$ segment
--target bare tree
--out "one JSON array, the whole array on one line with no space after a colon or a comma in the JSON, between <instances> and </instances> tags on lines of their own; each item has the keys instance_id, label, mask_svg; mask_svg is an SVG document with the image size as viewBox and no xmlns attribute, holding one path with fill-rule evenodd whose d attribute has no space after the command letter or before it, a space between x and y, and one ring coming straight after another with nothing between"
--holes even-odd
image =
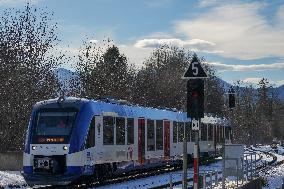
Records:
<instances>
[{"instance_id":1,"label":"bare tree","mask_svg":"<svg viewBox=\"0 0 284 189\"><path fill-rule=\"evenodd\" d=\"M230 111L228 110L231 119L234 125L233 129L235 136L235 140L238 142L247 144L266 143L270 142L274 136L282 137L282 134L276 134L277 131L281 131L281 125L279 121L281 118L281 104L271 85L268 80L263 78L259 83L257 88L251 85L245 85L239 81L235 87L237 94L237 105L235 109Z\"/></svg>"},{"instance_id":2,"label":"bare tree","mask_svg":"<svg viewBox=\"0 0 284 189\"><path fill-rule=\"evenodd\" d=\"M0 128L0 151L9 150L20 150L23 144L23 140L31 112L32 106L38 101L45 99L50 98L55 96L58 88L58 82L52 70L57 67L62 57L61 55L56 57L51 54L58 40L56 34L57 24L52 22L52 14L43 10L39 10L27 4L24 10L6 9L0 19L0 74L1 78L0 83L0 104L1 108L0 115L1 119Z\"/></svg>"},{"instance_id":3,"label":"bare tree","mask_svg":"<svg viewBox=\"0 0 284 189\"><path fill-rule=\"evenodd\" d=\"M186 111L186 80L180 79L188 67L194 54L193 52L185 50L185 49L172 46L168 46L164 45L154 50L149 58L144 63L145 67L138 71L134 96L135 102L143 105L155 107L162 107L177 108ZM205 113L212 113L216 115L223 115L224 100L223 97L223 89L218 78L215 76L216 74L215 70L209 65L204 63L205 61L203 57L200 60L209 77L205 82Z\"/></svg>"}]
</instances>

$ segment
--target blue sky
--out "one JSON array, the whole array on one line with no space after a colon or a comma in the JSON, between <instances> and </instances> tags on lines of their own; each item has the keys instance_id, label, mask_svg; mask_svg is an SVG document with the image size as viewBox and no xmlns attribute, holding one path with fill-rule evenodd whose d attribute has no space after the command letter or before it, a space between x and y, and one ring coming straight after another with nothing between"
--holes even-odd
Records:
<instances>
[{"instance_id":1,"label":"blue sky","mask_svg":"<svg viewBox=\"0 0 284 189\"><path fill-rule=\"evenodd\" d=\"M70 56L75 55L82 44L82 40L91 40L96 43L108 37L114 40L114 42L129 59L129 62L134 63L139 67L150 54L154 47L164 43L176 45L195 51L206 59L208 64L214 65L220 78L232 83L238 80L255 83L262 77L269 79L272 84L279 85L284 84L284 0L265 1L239 0L195 0L144 0L139 1L129 0L86 0L82 1L76 0L30 0L34 5L54 12L54 21L58 23L59 28L58 33L61 40L59 47L63 50L68 50ZM28 0L0 0L0 10L10 7L22 8ZM68 68L72 67L72 60L70 65L63 65Z\"/></svg>"}]
</instances>

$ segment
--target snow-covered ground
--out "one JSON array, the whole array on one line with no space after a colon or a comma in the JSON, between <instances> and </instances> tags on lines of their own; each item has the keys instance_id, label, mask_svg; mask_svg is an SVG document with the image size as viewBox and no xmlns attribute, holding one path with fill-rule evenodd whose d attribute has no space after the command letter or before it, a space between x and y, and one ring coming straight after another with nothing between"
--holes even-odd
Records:
<instances>
[{"instance_id":1,"label":"snow-covered ground","mask_svg":"<svg viewBox=\"0 0 284 189\"><path fill-rule=\"evenodd\" d=\"M263 188L264 189L272 189L281 188L282 184L283 184L284 172L284 165L282 164L278 166L264 172L261 172L260 175L264 180L266 184L265 185Z\"/></svg>"},{"instance_id":2,"label":"snow-covered ground","mask_svg":"<svg viewBox=\"0 0 284 189\"><path fill-rule=\"evenodd\" d=\"M138 189L142 188L146 189L150 187L161 186L159 185L168 184L170 181L170 176L172 176L172 182L181 181L182 179L182 171L177 171L171 173L163 174L149 177L131 181L129 181L117 184L98 187L100 189L112 189L116 188L125 189ZM216 171L221 171L222 167L222 165L221 161L219 161L206 166L200 166L200 173L202 173L215 170ZM191 169L188 169L188 177L191 178L193 177L193 168L189 168ZM174 188L179 188L182 186L177 186ZM219 177L221 176L220 174ZM188 183L191 184L193 183Z\"/></svg>"},{"instance_id":3,"label":"snow-covered ground","mask_svg":"<svg viewBox=\"0 0 284 189\"><path fill-rule=\"evenodd\" d=\"M169 183L170 177L171 174L172 178L172 182L180 181L182 178L182 171L177 171L171 173L163 174L135 180L125 182L116 184L99 187L97 187L101 189L106 188L110 189L115 188L128 189L143 188L147 188ZM23 178L20 173L21 172L13 171L14 172L9 171L1 172L0 170L0 188L2 187L1 186L5 188L27 188L27 186ZM222 169L222 165L221 160L217 162L207 166L201 166L200 169L200 173L202 173L215 170L215 171L219 171ZM191 168L192 169L188 169L188 177L192 177L193 175L193 169ZM179 186L175 187L178 188ZM221 175L218 176L221 177Z\"/></svg>"},{"instance_id":4,"label":"snow-covered ground","mask_svg":"<svg viewBox=\"0 0 284 189\"><path fill-rule=\"evenodd\" d=\"M259 177L260 176L264 179L265 185L263 188L264 189L272 189L281 188L284 180L284 164L281 164L277 166L267 170L259 173ZM279 163L283 161L284 161L284 156L282 155L284 152L284 148L281 146L277 146L277 151L275 151L269 146L262 146L255 149L257 149L272 153L277 157L277 162L275 163Z\"/></svg>"},{"instance_id":5,"label":"snow-covered ground","mask_svg":"<svg viewBox=\"0 0 284 189\"><path fill-rule=\"evenodd\" d=\"M172 178L172 182L181 181L182 179L182 171L175 171L177 172L168 173L139 179L116 184L99 187L98 188L102 189L111 188L109 189L116 188L128 189L132 188L134 189L137 188L147 188L161 185L166 184L170 182L170 177ZM281 180L284 176L284 163L275 167L271 167L268 171L258 173L263 178L267 184L263 189L273 189L281 186L283 181ZM28 188L23 178L19 172L15 171L0 171L0 187L9 188ZM277 161L279 162L284 160L284 156L276 153L271 150L270 146L262 146L254 149L256 150L260 150L257 154L257 160L262 156L262 160L257 162L258 165L263 164L265 161L268 162L272 160L272 157L266 155L260 151L266 151L273 152L277 157ZM200 166L200 173L208 172L213 171L221 171L222 167L222 163L223 162L219 161L206 166ZM235 178L231 177L227 179L227 188L235 187L236 185ZM193 170L191 167L188 171L188 177L191 178L193 177ZM214 188L221 188L221 182ZM173 188L181 188L181 184L180 186L176 186ZM211 180L207 177L207 181ZM190 182L189 185L193 185ZM281 153L282 148L279 152ZM219 174L219 179L221 176Z\"/></svg>"},{"instance_id":6,"label":"snow-covered ground","mask_svg":"<svg viewBox=\"0 0 284 189\"><path fill-rule=\"evenodd\" d=\"M147 189L146 188L158 186L165 184L168 184L170 181L170 174L172 177L172 182L181 181L182 179L182 171L175 171L177 172L170 173L154 176L149 177L132 181L128 181L126 182L113 185L109 185L101 187L98 188L101 189L107 189L111 188L112 189L117 188L128 189L132 188L134 189L143 188ZM206 166L200 166L199 169L201 175L205 173L208 173L213 171L218 172L222 170L222 161L219 161ZM233 179L231 177L227 179L227 189L231 185L233 189L236 185L235 179ZM193 168L189 168L191 169L188 169L188 178L192 178L193 176ZM221 182L219 182L217 186L216 184L214 188L222 188L221 186ZM210 183L210 177L207 177L206 181ZM174 187L175 188L183 188L181 187L183 186L179 185ZM259 159L260 157L258 154L255 159ZM190 182L189 181L189 185L192 185L194 183ZM214 179L215 179L213 176L213 183L215 184ZM218 177L220 179L221 177L221 173ZM241 181L239 181L240 185ZM247 158L250 159L250 157ZM229 181L232 180L231 182Z\"/></svg>"},{"instance_id":7,"label":"snow-covered ground","mask_svg":"<svg viewBox=\"0 0 284 189\"><path fill-rule=\"evenodd\" d=\"M0 188L3 187L6 189L7 188L27 188L27 185L24 179L20 173L19 171L4 171L6 172L0 171Z\"/></svg>"}]
</instances>

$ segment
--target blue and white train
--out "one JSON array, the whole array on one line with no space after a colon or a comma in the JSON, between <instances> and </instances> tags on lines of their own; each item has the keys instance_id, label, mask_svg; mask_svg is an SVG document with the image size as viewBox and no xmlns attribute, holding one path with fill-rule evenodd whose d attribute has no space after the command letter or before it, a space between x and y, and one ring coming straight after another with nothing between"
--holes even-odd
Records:
<instances>
[{"instance_id":1,"label":"blue and white train","mask_svg":"<svg viewBox=\"0 0 284 189\"><path fill-rule=\"evenodd\" d=\"M174 163L181 160L182 156L182 143L184 135L184 128L188 138L188 154L190 157L193 153L193 133L190 126L190 120L185 113L181 112L129 105L124 105L120 103L90 100L68 97L70 98L61 98L39 102L34 106L27 133L25 144L23 163L23 176L29 185L64 184L68 184L79 179L84 176L90 175L99 180L104 179L104 176L137 170ZM210 117L206 117L202 119L200 134L200 153L203 155L210 155L216 153L216 148L224 137L229 142L231 139L230 128L224 119Z\"/></svg>"}]
</instances>

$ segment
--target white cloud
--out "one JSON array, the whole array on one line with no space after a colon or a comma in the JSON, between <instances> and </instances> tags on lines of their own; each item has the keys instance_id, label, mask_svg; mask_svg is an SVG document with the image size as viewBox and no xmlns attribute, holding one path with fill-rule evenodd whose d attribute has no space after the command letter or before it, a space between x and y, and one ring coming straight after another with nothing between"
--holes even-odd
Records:
<instances>
[{"instance_id":1,"label":"white cloud","mask_svg":"<svg viewBox=\"0 0 284 189\"><path fill-rule=\"evenodd\" d=\"M226 64L218 62L207 62L207 64L209 64L213 66L219 71L258 71L275 70L284 70L284 62L282 63L263 64L259 64L243 65Z\"/></svg>"},{"instance_id":2,"label":"white cloud","mask_svg":"<svg viewBox=\"0 0 284 189\"><path fill-rule=\"evenodd\" d=\"M149 57L153 49L149 48L141 48L133 46L130 44L126 45L119 45L120 47L120 51L125 54L128 59L129 57L129 63L134 64L135 64L136 67L142 67L143 65L143 63L147 57Z\"/></svg>"},{"instance_id":3,"label":"white cloud","mask_svg":"<svg viewBox=\"0 0 284 189\"><path fill-rule=\"evenodd\" d=\"M146 39L138 40L134 45L135 47L140 48L154 48L159 47L159 46L164 44L171 45L179 46L181 47L183 42L179 39L171 38L173 39Z\"/></svg>"},{"instance_id":4,"label":"white cloud","mask_svg":"<svg viewBox=\"0 0 284 189\"><path fill-rule=\"evenodd\" d=\"M195 18L190 20L183 20L175 22L174 28L177 33L188 37L188 39L200 39L211 42L215 44L214 48L218 51L224 51L220 56L230 57L247 60L273 56L284 57L284 39L283 35L284 31L284 21L283 23L284 14L283 7L279 7L279 11L275 15L275 21L272 25L260 12L265 8L266 4L257 2L251 3L236 3L236 1L218 4L205 13L199 15Z\"/></svg>"},{"instance_id":5,"label":"white cloud","mask_svg":"<svg viewBox=\"0 0 284 189\"><path fill-rule=\"evenodd\" d=\"M216 52L214 49L215 44L211 42L199 39L183 40L176 38L150 38L146 39L138 40L134 45L135 47L140 48L156 48L162 45L170 45L187 48L194 51L211 52Z\"/></svg>"},{"instance_id":6,"label":"white cloud","mask_svg":"<svg viewBox=\"0 0 284 189\"><path fill-rule=\"evenodd\" d=\"M98 42L98 40L94 39L88 41L91 43L97 44Z\"/></svg>"}]
</instances>

